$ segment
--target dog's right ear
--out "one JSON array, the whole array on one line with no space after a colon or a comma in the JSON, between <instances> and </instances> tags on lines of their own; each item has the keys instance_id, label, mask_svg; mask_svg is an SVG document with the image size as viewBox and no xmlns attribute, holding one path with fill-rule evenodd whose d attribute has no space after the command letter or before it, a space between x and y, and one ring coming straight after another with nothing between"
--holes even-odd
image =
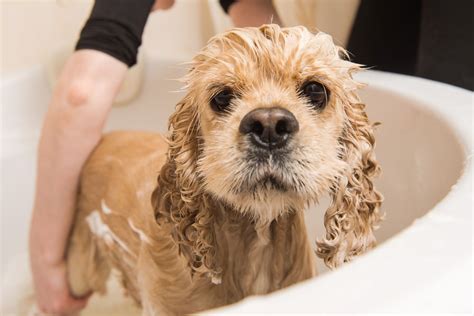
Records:
<instances>
[{"instance_id":1,"label":"dog's right ear","mask_svg":"<svg viewBox=\"0 0 474 316\"><path fill-rule=\"evenodd\" d=\"M323 259L328 267L334 268L365 252L376 245L376 241L374 233L383 217L383 213L380 209L383 197L375 188L374 181L380 172L380 167L375 157L375 147L374 126L370 124L362 103L345 104L346 127L340 139L341 147L341 157L346 163L346 171L334 179L333 189L330 193L332 202L325 215L324 222L326 229L326 236L317 242L317 255Z\"/></svg>"},{"instance_id":2,"label":"dog's right ear","mask_svg":"<svg viewBox=\"0 0 474 316\"><path fill-rule=\"evenodd\" d=\"M203 185L197 170L197 163L200 147L200 137L199 114L197 106L193 102L193 98L188 94L177 106L169 121L170 134L168 138L169 145L167 161L162 168L158 177L158 184L152 195L152 203L158 225L172 225L173 238L179 247L180 253L187 258L192 273L206 274L215 282L220 281L220 272L217 266L215 256L215 238L212 228L214 222L210 204L203 190Z\"/></svg>"}]
</instances>

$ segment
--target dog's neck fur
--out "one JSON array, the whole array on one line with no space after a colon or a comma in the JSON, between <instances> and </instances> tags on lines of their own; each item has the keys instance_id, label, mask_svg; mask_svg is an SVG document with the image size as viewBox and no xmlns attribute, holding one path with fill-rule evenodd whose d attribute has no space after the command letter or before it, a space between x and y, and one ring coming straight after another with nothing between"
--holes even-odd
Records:
<instances>
[{"instance_id":1,"label":"dog's neck fur","mask_svg":"<svg viewBox=\"0 0 474 316\"><path fill-rule=\"evenodd\" d=\"M222 281L238 299L248 295L268 293L294 283L311 277L315 275L315 258L308 239L304 221L303 210L287 212L268 223L259 223L227 207L217 208L219 213L216 217L214 226L217 244L217 253L219 262L223 270Z\"/></svg>"},{"instance_id":2,"label":"dog's neck fur","mask_svg":"<svg viewBox=\"0 0 474 316\"><path fill-rule=\"evenodd\" d=\"M304 222L303 210L297 210L284 212L274 220L264 224L256 221L203 192L196 194L191 199L184 199L179 193L183 186L177 181L173 164L166 164L162 168L156 189L152 198L156 219L162 233L149 248L150 257L163 273L158 276L157 283L166 282L168 291L160 293L164 305L168 305L174 310L185 297L188 303L181 312L188 313L235 302L249 295L267 293L309 278L315 275L315 256L308 239ZM183 293L178 295L169 292L169 283L174 285L175 293Z\"/></svg>"}]
</instances>

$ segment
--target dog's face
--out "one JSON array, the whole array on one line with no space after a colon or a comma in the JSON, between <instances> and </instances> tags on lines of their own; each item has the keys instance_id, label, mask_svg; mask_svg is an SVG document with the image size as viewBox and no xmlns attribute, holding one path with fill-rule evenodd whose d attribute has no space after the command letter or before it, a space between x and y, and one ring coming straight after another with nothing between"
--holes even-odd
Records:
<instances>
[{"instance_id":1,"label":"dog's face","mask_svg":"<svg viewBox=\"0 0 474 316\"><path fill-rule=\"evenodd\" d=\"M298 32L289 29L275 36L275 30L269 27L233 34L209 44L196 68L199 79L190 81L190 87L199 107L202 147L198 165L208 191L242 211L248 212L261 218L273 219L281 212L294 208L299 209L329 189L332 179L346 166L341 162L339 140L343 129L343 103L338 96L345 93L341 86L340 70L333 67L341 65L338 50L328 35L314 35L305 30Z\"/></svg>"},{"instance_id":2,"label":"dog's face","mask_svg":"<svg viewBox=\"0 0 474 316\"><path fill-rule=\"evenodd\" d=\"M300 208L315 199L330 188L331 180L345 167L340 158L340 138L344 126L343 111L344 101L340 98L345 94L340 66L344 63L339 56L339 50L327 34L314 35L302 28L283 29L276 34L272 25L258 29L238 30L212 41L198 57L190 78L188 88L198 109L200 129L202 139L198 162L198 170L204 180L207 191L240 210L262 218L272 219L283 211Z\"/></svg>"},{"instance_id":3,"label":"dog's face","mask_svg":"<svg viewBox=\"0 0 474 316\"><path fill-rule=\"evenodd\" d=\"M302 209L328 190L331 203L325 214L326 237L317 242L317 252L329 266L334 267L373 246L375 242L373 230L381 219L380 207L383 196L374 189L373 181L380 169L374 154L375 141L372 126L355 91L360 86L352 78L352 72L357 71L360 66L341 58L342 49L334 45L331 37L323 33L313 34L303 27L281 28L276 25L265 25L259 28L235 29L211 39L207 46L193 59L192 68L185 79L188 92L170 119L168 163L161 170L158 187L154 194L154 207L158 215L176 224L178 242L187 244L194 254L208 263L207 270L216 272L212 258L212 213L208 211L215 204L207 198L211 196L241 212L252 215L258 223L268 223L284 212ZM193 229L198 239L187 237Z\"/></svg>"}]
</instances>

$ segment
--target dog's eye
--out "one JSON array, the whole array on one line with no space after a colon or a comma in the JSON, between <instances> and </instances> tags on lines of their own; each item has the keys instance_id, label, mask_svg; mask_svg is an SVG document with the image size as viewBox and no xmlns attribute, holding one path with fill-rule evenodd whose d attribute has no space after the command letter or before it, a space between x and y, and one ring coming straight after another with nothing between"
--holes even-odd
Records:
<instances>
[{"instance_id":1,"label":"dog's eye","mask_svg":"<svg viewBox=\"0 0 474 316\"><path fill-rule=\"evenodd\" d=\"M219 112L223 112L227 110L229 106L231 101L234 97L234 95L231 89L227 88L226 88L215 95L211 100L211 107L214 111Z\"/></svg>"},{"instance_id":2,"label":"dog's eye","mask_svg":"<svg viewBox=\"0 0 474 316\"><path fill-rule=\"evenodd\" d=\"M301 92L305 97L307 97L315 108L320 109L324 108L329 98L329 92L325 87L325 86L317 82L312 81L303 85Z\"/></svg>"}]
</instances>

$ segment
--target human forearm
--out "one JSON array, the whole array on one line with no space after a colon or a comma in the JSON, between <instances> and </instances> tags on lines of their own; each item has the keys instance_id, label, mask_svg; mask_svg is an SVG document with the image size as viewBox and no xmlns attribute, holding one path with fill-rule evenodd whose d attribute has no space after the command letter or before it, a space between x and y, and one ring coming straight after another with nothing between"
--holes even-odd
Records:
<instances>
[{"instance_id":1,"label":"human forearm","mask_svg":"<svg viewBox=\"0 0 474 316\"><path fill-rule=\"evenodd\" d=\"M281 25L281 21L277 12L273 5L272 0L239 0L230 6L228 13L236 27L240 27L259 26L263 24L273 23Z\"/></svg>"},{"instance_id":2,"label":"human forearm","mask_svg":"<svg viewBox=\"0 0 474 316\"><path fill-rule=\"evenodd\" d=\"M30 236L30 244L31 254L37 258L53 264L63 260L67 239L73 218L78 179L83 164L99 140L105 119L127 69L126 65L109 56L99 52L84 50L73 54L63 70L47 113L38 150L38 169L35 201Z\"/></svg>"},{"instance_id":3,"label":"human forearm","mask_svg":"<svg viewBox=\"0 0 474 316\"><path fill-rule=\"evenodd\" d=\"M136 1L96 0L92 12L81 33L75 52L64 67L46 116L38 152L37 187L30 232L30 258L37 304L43 313L63 315L83 309L88 297L76 298L71 295L67 278L65 254L69 234L74 216L79 175L85 161L100 139L105 119L129 66L134 64L149 10L170 8L175 0L146 0Z\"/></svg>"}]
</instances>

